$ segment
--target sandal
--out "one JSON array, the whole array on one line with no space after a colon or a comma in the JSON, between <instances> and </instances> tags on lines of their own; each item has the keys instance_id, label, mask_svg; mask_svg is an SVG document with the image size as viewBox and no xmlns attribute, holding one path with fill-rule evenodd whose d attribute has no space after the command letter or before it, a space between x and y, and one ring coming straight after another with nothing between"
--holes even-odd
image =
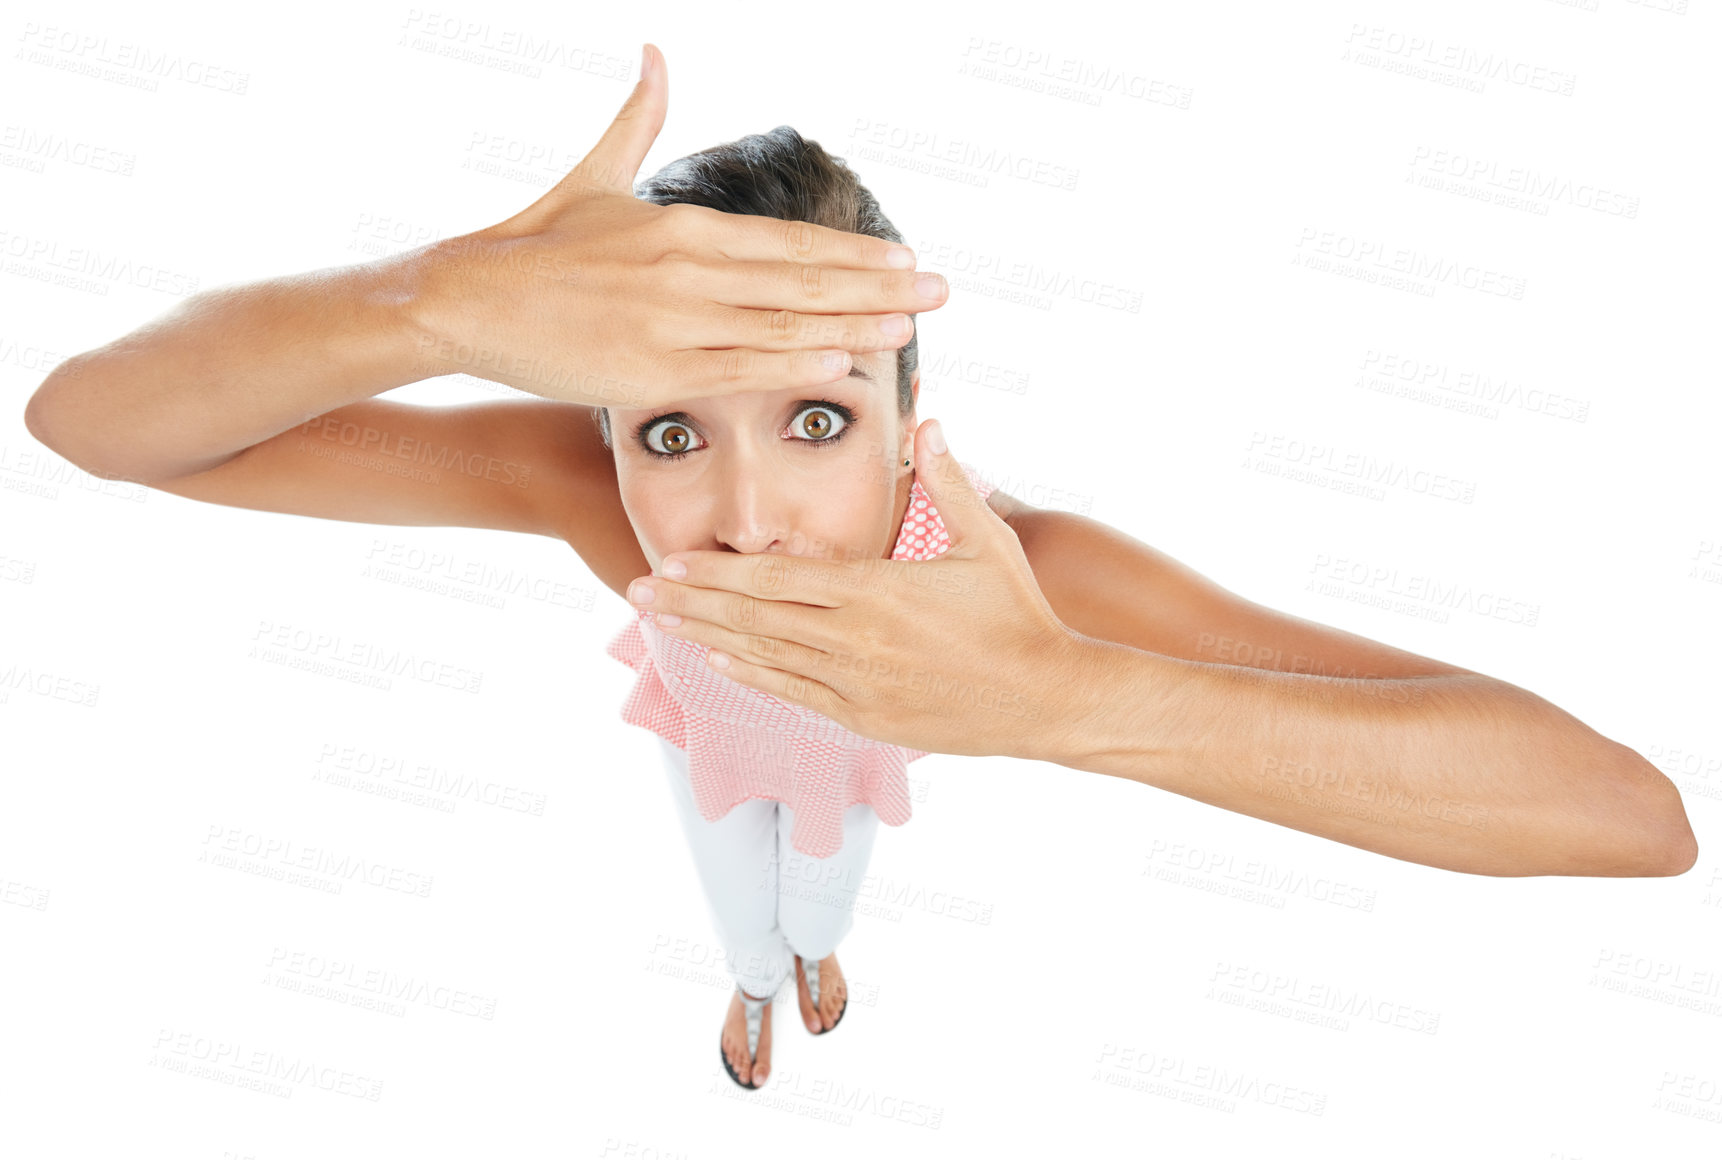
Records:
<instances>
[{"instance_id":1,"label":"sandal","mask_svg":"<svg viewBox=\"0 0 1722 1160\"><path fill-rule=\"evenodd\" d=\"M797 959L801 966L801 974L806 979L810 1000L816 1011L819 1003L818 961L813 962L808 970L808 961L798 955ZM847 994L845 993L843 1005L831 1027L810 1034L825 1034L834 1029L842 1020L847 1008Z\"/></svg>"},{"instance_id":2,"label":"sandal","mask_svg":"<svg viewBox=\"0 0 1722 1160\"><path fill-rule=\"evenodd\" d=\"M772 1002L771 998L754 999L738 987L737 991L741 996L745 1011L749 1057L750 1063L757 1064L756 1059L762 1024L763 1014L767 1006ZM731 1065L722 1044L720 1035L720 1058L727 1074L737 1085L749 1090L757 1090L758 1084L744 1083Z\"/></svg>"}]
</instances>

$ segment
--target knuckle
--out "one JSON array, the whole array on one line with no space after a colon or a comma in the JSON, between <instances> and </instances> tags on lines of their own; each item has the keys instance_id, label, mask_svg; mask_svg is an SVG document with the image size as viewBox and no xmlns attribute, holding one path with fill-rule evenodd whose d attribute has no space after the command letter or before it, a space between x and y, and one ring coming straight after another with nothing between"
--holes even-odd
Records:
<instances>
[{"instance_id":1,"label":"knuckle","mask_svg":"<svg viewBox=\"0 0 1722 1160\"><path fill-rule=\"evenodd\" d=\"M739 632L745 635L752 634L758 629L760 620L757 603L750 597L742 595L730 596L726 620Z\"/></svg>"},{"instance_id":2,"label":"knuckle","mask_svg":"<svg viewBox=\"0 0 1722 1160\"><path fill-rule=\"evenodd\" d=\"M717 376L720 382L727 384L740 382L747 373L751 358L743 348L729 348L720 352L717 364Z\"/></svg>"},{"instance_id":3,"label":"knuckle","mask_svg":"<svg viewBox=\"0 0 1722 1160\"><path fill-rule=\"evenodd\" d=\"M794 337L798 325L796 312L788 309L778 309L765 312L764 327L767 334L773 339L786 341Z\"/></svg>"},{"instance_id":4,"label":"knuckle","mask_svg":"<svg viewBox=\"0 0 1722 1160\"><path fill-rule=\"evenodd\" d=\"M809 264L798 267L798 274L801 292L808 298L816 300L821 299L827 294L829 287L829 276L824 267Z\"/></svg>"},{"instance_id":5,"label":"knuckle","mask_svg":"<svg viewBox=\"0 0 1722 1160\"><path fill-rule=\"evenodd\" d=\"M762 555L754 567L754 574L751 580L755 587L765 595L770 595L783 591L787 586L790 566L786 560L774 555Z\"/></svg>"},{"instance_id":6,"label":"knuckle","mask_svg":"<svg viewBox=\"0 0 1722 1160\"><path fill-rule=\"evenodd\" d=\"M800 260L811 256L816 246L816 231L811 223L800 221L785 221L783 231L785 254L793 260Z\"/></svg>"},{"instance_id":7,"label":"knuckle","mask_svg":"<svg viewBox=\"0 0 1722 1160\"><path fill-rule=\"evenodd\" d=\"M659 219L666 231L679 239L691 239L702 225L701 207L686 203L669 203L661 207L662 212Z\"/></svg>"}]
</instances>

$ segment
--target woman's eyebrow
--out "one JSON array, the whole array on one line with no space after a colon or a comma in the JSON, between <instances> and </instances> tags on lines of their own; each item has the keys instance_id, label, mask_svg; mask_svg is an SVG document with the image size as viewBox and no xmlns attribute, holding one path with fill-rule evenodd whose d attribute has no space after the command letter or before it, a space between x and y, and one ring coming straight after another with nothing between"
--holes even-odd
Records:
<instances>
[{"instance_id":1,"label":"woman's eyebrow","mask_svg":"<svg viewBox=\"0 0 1722 1160\"><path fill-rule=\"evenodd\" d=\"M877 380L858 363L853 362L847 376L849 378L860 378L869 383L877 385ZM653 417L652 422L672 418L682 420L693 419L692 415L685 411L676 411ZM818 400L805 399L798 402L802 403L814 402Z\"/></svg>"}]
</instances>

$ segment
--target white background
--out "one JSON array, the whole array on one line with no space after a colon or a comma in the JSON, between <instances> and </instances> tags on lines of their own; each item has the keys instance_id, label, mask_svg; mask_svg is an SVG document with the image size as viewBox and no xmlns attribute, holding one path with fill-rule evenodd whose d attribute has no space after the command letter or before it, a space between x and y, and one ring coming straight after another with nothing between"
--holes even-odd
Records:
<instances>
[{"instance_id":1,"label":"white background","mask_svg":"<svg viewBox=\"0 0 1722 1160\"><path fill-rule=\"evenodd\" d=\"M1716 480L1715 11L1642 3L1200 5L948 11L939 6L477 5L438 9L314 1L275 9L34 3L5 17L0 489L0 1109L8 1154L37 1157L651 1156L1076 1155L1689 1158L1722 1152L1722 747L1714 672L1722 571ZM781 1005L772 1081L744 1094L724 1076L715 1050L729 986L650 737L617 717L633 675L602 652L632 612L559 541L494 532L342 524L209 505L87 477L27 435L23 404L55 361L125 334L199 289L357 261L494 223L528 204L594 143L632 87L644 39L667 54L671 111L641 176L688 152L788 123L850 161L953 299L922 319L922 416L942 419L954 453L1031 503L1088 511L1256 601L1524 685L1651 759L1681 787L1702 852L1676 879L1484 878L1408 864L1125 782L1034 762L933 756L915 764L914 821L879 837L873 897L840 951L855 996L838 1034L812 1039ZM380 689L252 657L257 638L284 627L483 674L476 695L405 676ZM377 1100L286 1079L275 1096L227 1082L251 1073L197 1057L217 1047L381 1085ZM325 873L319 890L260 874L298 857L358 860L427 895ZM511 393L463 376L402 388L398 398L442 403ZM379 1013L364 981L386 978L428 996ZM274 856L211 862L227 843L276 843ZM426 768L461 786L402 801ZM1395 261L1419 263L1406 288L1382 282ZM1351 491L1360 462L1390 481Z\"/></svg>"}]
</instances>

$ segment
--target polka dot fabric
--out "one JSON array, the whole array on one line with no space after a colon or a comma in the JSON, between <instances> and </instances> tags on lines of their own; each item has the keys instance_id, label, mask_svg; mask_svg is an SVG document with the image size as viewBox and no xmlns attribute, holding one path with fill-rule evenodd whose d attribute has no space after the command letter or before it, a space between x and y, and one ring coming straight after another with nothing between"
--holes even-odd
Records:
<instances>
[{"instance_id":1,"label":"polka dot fabric","mask_svg":"<svg viewBox=\"0 0 1722 1160\"><path fill-rule=\"evenodd\" d=\"M607 654L634 669L638 677L620 712L625 722L651 730L688 754L690 782L702 818L716 822L742 801L759 798L784 802L795 812L792 845L808 857L827 858L842 848L843 815L850 805L866 802L886 825L901 826L911 815L905 767L927 752L878 742L855 734L825 716L734 681L706 664L707 646L663 633L648 610L635 610L635 616L607 646ZM943 555L951 547L948 532L929 496L916 479L891 559L924 561ZM968 464L959 464L983 500L993 491Z\"/></svg>"}]
</instances>

